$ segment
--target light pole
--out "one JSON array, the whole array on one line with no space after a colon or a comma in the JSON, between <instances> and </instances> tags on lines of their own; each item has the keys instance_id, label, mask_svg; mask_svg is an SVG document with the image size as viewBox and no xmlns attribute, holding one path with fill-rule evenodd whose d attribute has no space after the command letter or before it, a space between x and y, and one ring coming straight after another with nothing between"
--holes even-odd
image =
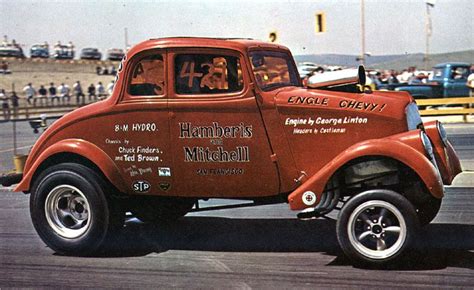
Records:
<instances>
[{"instance_id":1,"label":"light pole","mask_svg":"<svg viewBox=\"0 0 474 290\"><path fill-rule=\"evenodd\" d=\"M425 1L426 5L425 24L426 42L424 61L424 69L427 70L429 69L429 60L430 44L430 40L432 33L432 26L430 9L434 7L436 0L427 0Z\"/></svg>"},{"instance_id":2,"label":"light pole","mask_svg":"<svg viewBox=\"0 0 474 290\"><path fill-rule=\"evenodd\" d=\"M365 63L365 1L363 0L361 0L360 6L361 8L361 14L360 12L361 18L361 53L359 59L358 59L361 65L364 65Z\"/></svg>"}]
</instances>

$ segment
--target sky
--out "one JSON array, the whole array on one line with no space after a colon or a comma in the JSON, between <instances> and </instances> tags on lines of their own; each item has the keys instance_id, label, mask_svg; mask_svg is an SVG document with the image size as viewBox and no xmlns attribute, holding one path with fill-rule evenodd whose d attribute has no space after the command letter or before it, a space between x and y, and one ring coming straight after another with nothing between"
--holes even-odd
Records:
<instances>
[{"instance_id":1,"label":"sky","mask_svg":"<svg viewBox=\"0 0 474 290\"><path fill-rule=\"evenodd\" d=\"M32 44L46 42L53 44L59 41L65 43L72 41L77 49L88 47L97 47L104 52L109 48L123 48L125 44L125 28L127 31L128 43L132 45L151 38L175 36L238 37L268 40L269 32L277 32L278 42L290 48L295 55L332 53L357 55L361 53L361 0L267 1L211 1L145 1L141 0L113 1L84 0L80 1L44 1L0 0L0 33L22 44L27 51ZM365 18L366 52L377 55L424 53L426 45L425 27L426 13L425 0L365 0ZM430 9L432 24L432 34L430 42L430 53L441 53L474 49L474 0L437 0L435 6ZM326 33L315 34L315 15L319 11L326 15Z\"/></svg>"}]
</instances>

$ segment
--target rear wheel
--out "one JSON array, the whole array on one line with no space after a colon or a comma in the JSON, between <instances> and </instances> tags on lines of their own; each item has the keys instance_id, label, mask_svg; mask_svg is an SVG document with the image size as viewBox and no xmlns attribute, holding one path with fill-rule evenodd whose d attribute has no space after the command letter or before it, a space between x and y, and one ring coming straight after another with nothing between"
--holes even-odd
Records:
<instances>
[{"instance_id":1,"label":"rear wheel","mask_svg":"<svg viewBox=\"0 0 474 290\"><path fill-rule=\"evenodd\" d=\"M59 254L88 255L95 253L103 243L107 237L111 236L115 231L123 225L124 214L117 202L106 192L107 188L105 181L95 172L89 168L79 164L68 163L54 166L48 169L40 175L32 188L30 199L30 211L34 227L43 241L52 249Z\"/></svg>"},{"instance_id":2,"label":"rear wheel","mask_svg":"<svg viewBox=\"0 0 474 290\"><path fill-rule=\"evenodd\" d=\"M346 255L352 260L357 263L376 265L382 265L392 261L400 257L409 247L414 240L418 227L418 220L414 208L408 200L399 194L395 192L387 190L371 190L359 194L350 199L342 209L337 224L337 231L339 244Z\"/></svg>"}]
</instances>

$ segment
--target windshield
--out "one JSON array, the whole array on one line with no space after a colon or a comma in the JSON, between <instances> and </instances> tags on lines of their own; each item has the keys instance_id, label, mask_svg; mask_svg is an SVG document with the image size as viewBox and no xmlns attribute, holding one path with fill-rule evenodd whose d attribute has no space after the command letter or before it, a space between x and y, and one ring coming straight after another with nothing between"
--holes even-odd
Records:
<instances>
[{"instance_id":1,"label":"windshield","mask_svg":"<svg viewBox=\"0 0 474 290\"><path fill-rule=\"evenodd\" d=\"M300 84L297 71L290 56L286 52L264 51L254 51L250 53L250 58L254 75L258 85L262 90L266 91L285 86L299 86Z\"/></svg>"}]
</instances>

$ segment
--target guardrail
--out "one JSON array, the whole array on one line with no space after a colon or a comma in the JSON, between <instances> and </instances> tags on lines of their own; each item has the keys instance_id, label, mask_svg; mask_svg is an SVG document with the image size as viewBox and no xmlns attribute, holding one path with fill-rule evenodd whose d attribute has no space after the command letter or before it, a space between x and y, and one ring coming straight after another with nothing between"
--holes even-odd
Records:
<instances>
[{"instance_id":1,"label":"guardrail","mask_svg":"<svg viewBox=\"0 0 474 290\"><path fill-rule=\"evenodd\" d=\"M36 119L40 118L42 115L46 115L47 118L58 118L63 115L76 109L87 104L75 105L68 105L46 106L42 107L26 106L19 107L15 109L10 108L8 118L5 117L5 113L0 114L0 122L17 121Z\"/></svg>"},{"instance_id":2,"label":"guardrail","mask_svg":"<svg viewBox=\"0 0 474 290\"><path fill-rule=\"evenodd\" d=\"M437 116L458 115L462 115L466 123L467 121L467 116L473 114L474 114L474 96L469 97L448 98L426 99L417 99L416 101L418 106L425 109L420 109L420 116Z\"/></svg>"}]
</instances>

